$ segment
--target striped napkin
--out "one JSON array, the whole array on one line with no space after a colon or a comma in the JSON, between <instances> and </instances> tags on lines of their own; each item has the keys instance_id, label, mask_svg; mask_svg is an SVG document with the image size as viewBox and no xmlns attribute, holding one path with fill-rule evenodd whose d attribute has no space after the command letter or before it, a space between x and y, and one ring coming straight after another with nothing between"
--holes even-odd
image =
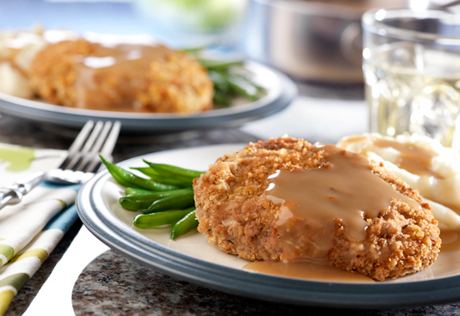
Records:
<instances>
[{"instance_id":1,"label":"striped napkin","mask_svg":"<svg viewBox=\"0 0 460 316\"><path fill-rule=\"evenodd\" d=\"M42 184L23 197L23 201L17 205L7 206L0 211L0 316L5 313L11 301L24 284L28 281L39 268L77 218L77 213L74 204L78 186L55 186ZM13 184L24 176L35 171L46 171L58 165L64 159L65 151L42 149L34 149L4 144L0 144L0 186L5 186Z\"/></svg>"}]
</instances>

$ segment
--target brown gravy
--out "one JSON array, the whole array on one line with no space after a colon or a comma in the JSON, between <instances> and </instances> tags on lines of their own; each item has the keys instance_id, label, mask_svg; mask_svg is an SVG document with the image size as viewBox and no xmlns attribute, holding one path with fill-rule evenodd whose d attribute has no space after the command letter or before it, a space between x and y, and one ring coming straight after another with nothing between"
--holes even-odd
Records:
<instances>
[{"instance_id":1,"label":"brown gravy","mask_svg":"<svg viewBox=\"0 0 460 316\"><path fill-rule=\"evenodd\" d=\"M170 51L167 47L160 45L156 46L144 45L121 44L112 47L99 45L91 56L85 56L77 63L77 76L75 84L77 96L77 102L76 107L81 108L88 108L96 110L133 111L137 112L142 111L142 105L138 102L136 97L139 91L146 91L148 82L144 74L147 70L151 62L165 58Z\"/></svg>"},{"instance_id":2,"label":"brown gravy","mask_svg":"<svg viewBox=\"0 0 460 316\"><path fill-rule=\"evenodd\" d=\"M392 148L396 150L400 153L400 156L396 162L394 162L398 167L416 175L432 176L438 179L443 179L444 177L431 169L431 160L438 155L435 153L408 143L404 144L390 139L383 139L372 136L357 136L355 137L351 137L341 141L344 143L350 144L368 139L377 147L382 148Z\"/></svg>"},{"instance_id":3,"label":"brown gravy","mask_svg":"<svg viewBox=\"0 0 460 316\"><path fill-rule=\"evenodd\" d=\"M334 229L338 221L343 225L346 236L352 241L359 241L365 239L366 224L365 217L375 217L383 210L388 209L393 198L400 199L414 208L420 209L420 204L397 191L381 178L372 173L372 168L369 162L364 156L346 151L333 145L320 145L315 145L316 151L324 150L326 163L316 169L293 171L279 171L269 178L269 187L265 193L268 199L272 199L276 203L283 203L281 214L277 226L283 251L282 260L287 261L302 259L324 259L332 246Z\"/></svg>"},{"instance_id":4,"label":"brown gravy","mask_svg":"<svg viewBox=\"0 0 460 316\"><path fill-rule=\"evenodd\" d=\"M452 252L459 251L460 249L460 230L441 230L440 239L441 237L442 243L441 248L441 252Z\"/></svg>"},{"instance_id":5,"label":"brown gravy","mask_svg":"<svg viewBox=\"0 0 460 316\"><path fill-rule=\"evenodd\" d=\"M372 140L376 146L382 148L386 148L390 147L400 152L400 156L396 164L399 167L413 174L421 175L430 176L434 177L438 179L442 179L444 177L439 174L435 172L431 169L431 161L437 154L434 153L410 144L402 144L396 141L376 138Z\"/></svg>"},{"instance_id":6,"label":"brown gravy","mask_svg":"<svg viewBox=\"0 0 460 316\"><path fill-rule=\"evenodd\" d=\"M317 150L325 150L327 163L317 169L293 171L279 171L269 178L269 187L266 192L266 197L276 203L283 203L280 217L277 223L285 254L284 262L265 261L248 263L244 268L256 272L286 277L331 282L363 283L364 282L376 282L364 275L350 272L331 266L325 258L328 251L332 246L333 230L337 219L343 224L348 238L355 240L361 240L365 238L366 223L364 219L367 216L377 216L381 210L389 207L392 198L398 198L415 208L421 208L418 203L393 189L390 185L372 173L370 164L363 156L340 149L332 145L316 145ZM413 146L408 146L389 141L376 141L376 147L392 147L401 152L400 167L413 162L412 167L432 174L428 168L433 154ZM441 253L460 251L460 231L446 231L441 232L442 245ZM300 248L306 246L310 249L304 252ZM308 236L309 241L297 236Z\"/></svg>"},{"instance_id":7,"label":"brown gravy","mask_svg":"<svg viewBox=\"0 0 460 316\"><path fill-rule=\"evenodd\" d=\"M261 273L269 274L286 277L312 280L330 282L362 283L375 283L375 281L368 277L361 274L347 271L332 266L328 264L320 264L308 262L288 262L288 263L268 261L251 262L245 266L244 269L255 271Z\"/></svg>"}]
</instances>

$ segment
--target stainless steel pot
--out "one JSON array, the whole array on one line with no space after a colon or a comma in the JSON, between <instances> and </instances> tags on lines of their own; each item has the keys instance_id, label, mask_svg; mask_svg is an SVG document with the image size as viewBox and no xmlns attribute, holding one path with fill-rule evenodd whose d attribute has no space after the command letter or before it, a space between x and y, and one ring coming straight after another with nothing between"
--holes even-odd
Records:
<instances>
[{"instance_id":1,"label":"stainless steel pot","mask_svg":"<svg viewBox=\"0 0 460 316\"><path fill-rule=\"evenodd\" d=\"M361 66L362 60L362 37L360 20L363 13L369 9L377 7L406 7L404 0L334 0L323 1L303 0L250 0L243 28L240 50L247 58L268 64L282 71L295 79L310 81L337 83L361 83L363 79Z\"/></svg>"}]
</instances>

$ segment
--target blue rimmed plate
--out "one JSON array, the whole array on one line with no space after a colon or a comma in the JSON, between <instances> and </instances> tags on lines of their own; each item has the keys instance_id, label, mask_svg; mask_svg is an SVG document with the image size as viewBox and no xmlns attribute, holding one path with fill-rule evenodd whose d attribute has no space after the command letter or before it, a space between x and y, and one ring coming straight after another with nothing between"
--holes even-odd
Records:
<instances>
[{"instance_id":1,"label":"blue rimmed plate","mask_svg":"<svg viewBox=\"0 0 460 316\"><path fill-rule=\"evenodd\" d=\"M357 308L383 308L435 304L460 300L460 251L441 254L433 266L419 273L392 281L371 283L321 282L311 280L288 278L258 273L243 269L248 261L226 254L208 243L205 236L198 233L191 233L174 241L169 240L170 229L137 230L130 225L135 213L122 210L118 203L118 199L122 194L123 188L115 183L107 171L103 171L83 186L76 201L79 214L86 227L98 238L114 250L140 263L169 275L211 288L238 295L280 302L315 306ZM144 165L142 159L162 163L167 163L193 169L204 170L220 156L241 149L246 145L219 145L160 152L130 159L119 164L125 168Z\"/></svg>"},{"instance_id":2,"label":"blue rimmed plate","mask_svg":"<svg viewBox=\"0 0 460 316\"><path fill-rule=\"evenodd\" d=\"M33 100L24 99L0 93L0 112L10 115L41 123L77 128L81 128L88 120L119 120L122 124L122 132L150 134L163 134L193 130L239 126L245 123L266 117L275 114L287 107L297 94L297 89L293 81L280 72L258 63L247 61L244 67L252 73L254 82L265 88L267 92L262 98L254 102L242 103L226 108L215 109L197 114L188 115L176 114L141 113L106 111L91 110L59 106Z\"/></svg>"}]
</instances>

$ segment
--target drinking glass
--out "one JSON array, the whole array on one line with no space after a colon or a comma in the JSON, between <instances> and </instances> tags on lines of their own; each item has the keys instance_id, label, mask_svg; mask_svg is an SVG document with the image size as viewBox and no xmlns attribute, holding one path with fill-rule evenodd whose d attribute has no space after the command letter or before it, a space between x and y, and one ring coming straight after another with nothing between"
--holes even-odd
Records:
<instances>
[{"instance_id":1,"label":"drinking glass","mask_svg":"<svg viewBox=\"0 0 460 316\"><path fill-rule=\"evenodd\" d=\"M369 107L370 131L389 136L418 133L435 139L445 146L450 146L456 149L460 148L460 16L446 11L426 10L422 11L408 10L381 10L367 11L362 17L363 31L363 68L365 84L365 96Z\"/></svg>"}]
</instances>

